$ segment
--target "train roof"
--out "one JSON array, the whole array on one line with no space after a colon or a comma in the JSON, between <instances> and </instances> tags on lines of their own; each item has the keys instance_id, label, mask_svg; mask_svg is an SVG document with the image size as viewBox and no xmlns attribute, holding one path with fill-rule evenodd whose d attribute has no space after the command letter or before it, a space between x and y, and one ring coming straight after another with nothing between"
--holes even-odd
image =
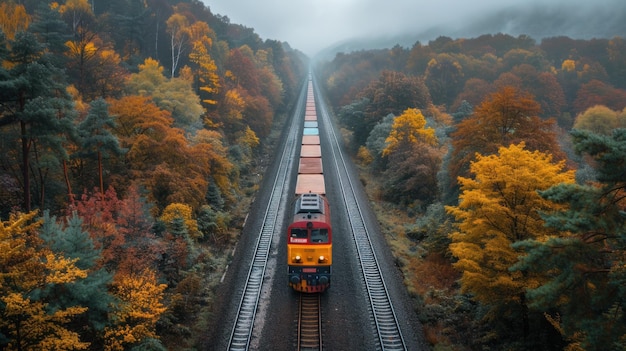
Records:
<instances>
[{"instance_id":1,"label":"train roof","mask_svg":"<svg viewBox=\"0 0 626 351\"><path fill-rule=\"evenodd\" d=\"M308 145L303 145L301 146L301 150L300 157L321 157L321 149L320 145L310 145L306 144Z\"/></svg>"},{"instance_id":2,"label":"train roof","mask_svg":"<svg viewBox=\"0 0 626 351\"><path fill-rule=\"evenodd\" d=\"M303 133L303 135L319 135L319 129L317 128L304 128Z\"/></svg>"},{"instance_id":3,"label":"train roof","mask_svg":"<svg viewBox=\"0 0 626 351\"><path fill-rule=\"evenodd\" d=\"M310 193L306 193L301 196L297 199L296 208L296 213L324 213L324 206L323 199L320 194Z\"/></svg>"},{"instance_id":4,"label":"train roof","mask_svg":"<svg viewBox=\"0 0 626 351\"><path fill-rule=\"evenodd\" d=\"M325 185L324 178L323 174L300 174L297 176L296 191L296 195L311 193L324 194L326 193L325 189Z\"/></svg>"},{"instance_id":5,"label":"train roof","mask_svg":"<svg viewBox=\"0 0 626 351\"><path fill-rule=\"evenodd\" d=\"M306 157L304 158L300 158L299 169L298 173L303 174L323 174L322 162L322 158L312 157Z\"/></svg>"},{"instance_id":6,"label":"train roof","mask_svg":"<svg viewBox=\"0 0 626 351\"><path fill-rule=\"evenodd\" d=\"M304 135L302 138L302 145L320 145L320 139L319 135Z\"/></svg>"}]
</instances>

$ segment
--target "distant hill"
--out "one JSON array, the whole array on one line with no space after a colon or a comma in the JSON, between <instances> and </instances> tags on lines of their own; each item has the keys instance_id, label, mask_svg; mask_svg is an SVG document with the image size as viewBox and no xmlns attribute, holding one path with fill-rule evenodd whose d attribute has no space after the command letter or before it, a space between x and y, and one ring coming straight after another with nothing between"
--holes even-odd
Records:
<instances>
[{"instance_id":1,"label":"distant hill","mask_svg":"<svg viewBox=\"0 0 626 351\"><path fill-rule=\"evenodd\" d=\"M347 52L364 50L390 48L398 44L404 47L412 47L416 41L426 44L440 36L447 36L453 38L471 38L486 34L506 33L513 36L528 35L538 42L547 37L566 36L574 39L611 38L615 36L626 37L626 2L622 0L616 0L599 6L587 5L583 8L577 6L573 3L568 7L545 4L539 4L510 7L504 10L486 14L482 17L467 21L464 25L447 24L425 29L391 35L377 37L355 38L343 41L329 47L318 54L318 58L327 59L332 59L337 52Z\"/></svg>"}]
</instances>

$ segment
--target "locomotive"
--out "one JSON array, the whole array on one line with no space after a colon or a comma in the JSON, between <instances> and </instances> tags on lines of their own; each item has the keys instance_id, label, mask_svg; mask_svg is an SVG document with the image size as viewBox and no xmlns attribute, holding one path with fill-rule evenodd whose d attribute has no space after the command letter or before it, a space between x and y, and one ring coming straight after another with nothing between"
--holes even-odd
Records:
<instances>
[{"instance_id":1,"label":"locomotive","mask_svg":"<svg viewBox=\"0 0 626 351\"><path fill-rule=\"evenodd\" d=\"M306 107L296 187L295 198L293 202L293 215L287 230L287 257L289 286L298 292L315 293L323 292L330 287L332 263L332 228L330 220L330 206L326 197L319 131L312 81L309 77Z\"/></svg>"}]
</instances>

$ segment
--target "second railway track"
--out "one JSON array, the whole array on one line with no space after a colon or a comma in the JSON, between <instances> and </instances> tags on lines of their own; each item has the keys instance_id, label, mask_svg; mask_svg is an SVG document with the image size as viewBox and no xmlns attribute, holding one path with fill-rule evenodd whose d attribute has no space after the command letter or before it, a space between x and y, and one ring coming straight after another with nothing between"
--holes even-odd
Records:
<instances>
[{"instance_id":1,"label":"second railway track","mask_svg":"<svg viewBox=\"0 0 626 351\"><path fill-rule=\"evenodd\" d=\"M358 260L361 267L362 277L369 301L371 316L378 338L380 349L385 350L407 350L406 344L386 285L370 238L370 233L365 221L362 209L357 196L355 186L348 171L347 162L344 158L340 142L332 127L331 118L322 103L319 113L321 119L327 126L326 131L330 140L333 165L336 169L344 203L358 255Z\"/></svg>"}]
</instances>

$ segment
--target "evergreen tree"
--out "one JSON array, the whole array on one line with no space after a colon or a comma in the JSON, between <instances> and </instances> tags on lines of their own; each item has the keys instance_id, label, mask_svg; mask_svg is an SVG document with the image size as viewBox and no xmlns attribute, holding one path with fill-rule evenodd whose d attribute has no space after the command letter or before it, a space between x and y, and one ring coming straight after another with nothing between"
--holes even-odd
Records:
<instances>
[{"instance_id":1,"label":"evergreen tree","mask_svg":"<svg viewBox=\"0 0 626 351\"><path fill-rule=\"evenodd\" d=\"M532 307L546 311L558 311L549 317L572 345L577 344L588 350L624 349L626 337L626 182L626 129L616 129L611 136L594 134L588 131L576 130L571 132L577 152L587 154L594 159L597 170L597 182L585 185L573 184L561 184L540 193L546 199L569 206L566 210L546 212L544 216L547 226L560 230L560 234L537 240L530 240L519 243L513 247L526 250L528 254L514 269L518 271L534 271L544 275L547 280L541 285L528 291Z\"/></svg>"},{"instance_id":2,"label":"evergreen tree","mask_svg":"<svg viewBox=\"0 0 626 351\"><path fill-rule=\"evenodd\" d=\"M209 180L206 197L207 202L213 210L220 211L224 209L225 202L222 196L219 188L213 179Z\"/></svg>"},{"instance_id":3,"label":"evergreen tree","mask_svg":"<svg viewBox=\"0 0 626 351\"><path fill-rule=\"evenodd\" d=\"M35 34L40 42L45 46L46 50L50 55L50 59L56 67L63 67L66 61L64 53L67 49L66 42L71 38L68 34L68 27L61 17L58 8L54 8L46 2L41 2L35 11L33 22L29 25L29 31Z\"/></svg>"},{"instance_id":4,"label":"evergreen tree","mask_svg":"<svg viewBox=\"0 0 626 351\"><path fill-rule=\"evenodd\" d=\"M103 157L107 157L112 154L119 155L123 153L123 151L116 136L109 129L115 127L115 122L108 112L108 105L104 99L100 98L90 102L90 109L88 115L79 125L79 131L82 138L82 149L78 154L87 156L97 154L99 183L100 192L104 194L103 165Z\"/></svg>"},{"instance_id":5,"label":"evergreen tree","mask_svg":"<svg viewBox=\"0 0 626 351\"><path fill-rule=\"evenodd\" d=\"M98 333L102 331L107 324L110 306L114 303L114 298L108 293L108 287L112 281L112 274L107 272L104 268L98 268L101 250L97 250L89 234L82 229L83 220L74 212L68 219L64 229L54 216L50 216L49 211L44 211L43 222L40 231L40 236L53 252L61 254L71 259L77 259L75 266L88 272L88 276L84 279L70 283L65 286L54 286L46 292L48 299L54 301L53 308L68 308L75 305L87 307L87 311L74 323L74 329L94 344L99 344L96 340ZM86 330L85 326L90 326Z\"/></svg>"},{"instance_id":6,"label":"evergreen tree","mask_svg":"<svg viewBox=\"0 0 626 351\"><path fill-rule=\"evenodd\" d=\"M29 212L32 203L31 194L31 168L39 172L40 203L43 203L45 174L50 168L60 164L60 159L66 159L68 155L63 145L68 136L73 137L74 133L72 100L65 89L63 72L52 65L42 46L31 32L18 32L14 41L10 43L11 51L7 61L12 64L7 79L0 82L0 103L3 113L0 114L0 127L15 124L19 126L18 144L21 152L12 154L20 155L21 159L14 162L20 166L23 188L23 207Z\"/></svg>"}]
</instances>

